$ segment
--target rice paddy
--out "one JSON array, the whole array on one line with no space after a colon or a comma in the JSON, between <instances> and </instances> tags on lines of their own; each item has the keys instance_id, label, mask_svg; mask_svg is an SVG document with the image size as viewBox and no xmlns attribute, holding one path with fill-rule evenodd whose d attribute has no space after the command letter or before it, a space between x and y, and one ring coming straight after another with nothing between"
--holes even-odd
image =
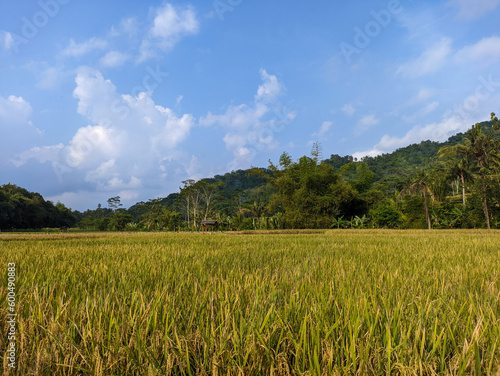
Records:
<instances>
[{"instance_id":1,"label":"rice paddy","mask_svg":"<svg viewBox=\"0 0 500 376\"><path fill-rule=\"evenodd\" d=\"M500 375L500 231L425 231L331 230L326 231L225 234L151 233L129 234L0 234L0 265L3 281L0 285L0 356L4 375L435 375ZM8 307L8 263L16 263L16 368L12 369L7 358Z\"/></svg>"}]
</instances>

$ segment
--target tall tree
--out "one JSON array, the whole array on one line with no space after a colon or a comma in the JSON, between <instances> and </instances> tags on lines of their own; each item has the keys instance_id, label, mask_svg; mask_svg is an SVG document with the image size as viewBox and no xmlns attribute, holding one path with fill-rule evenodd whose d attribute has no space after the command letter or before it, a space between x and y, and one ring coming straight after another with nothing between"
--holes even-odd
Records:
<instances>
[{"instance_id":1,"label":"tall tree","mask_svg":"<svg viewBox=\"0 0 500 376\"><path fill-rule=\"evenodd\" d=\"M488 209L486 185L486 178L490 164L497 155L497 150L498 142L495 138L492 132L485 133L483 132L480 124L475 124L472 128L468 130L464 138L463 144L458 144L441 148L440 153L443 154L460 156L463 159L470 159L475 160L478 168L481 181L482 193L482 203L487 229L491 228ZM492 114L492 119L494 118L494 114Z\"/></svg>"},{"instance_id":2,"label":"tall tree","mask_svg":"<svg viewBox=\"0 0 500 376\"><path fill-rule=\"evenodd\" d=\"M115 212L119 207L124 206L121 204L121 200L120 196L114 196L116 197L112 197L107 200L109 208L110 208Z\"/></svg>"},{"instance_id":3,"label":"tall tree","mask_svg":"<svg viewBox=\"0 0 500 376\"><path fill-rule=\"evenodd\" d=\"M420 170L415 177L400 193L400 197L406 194L413 194L418 193L422 194L424 201L424 206L426 219L429 231L432 227L429 212L428 197L432 197L433 193L429 187L428 182L429 177L424 170Z\"/></svg>"},{"instance_id":4,"label":"tall tree","mask_svg":"<svg viewBox=\"0 0 500 376\"><path fill-rule=\"evenodd\" d=\"M204 220L206 220L210 212L211 206L213 202L214 196L217 192L222 186L224 182L218 182L213 184L209 184L206 180L202 180L197 183L201 194L201 197L205 204Z\"/></svg>"},{"instance_id":5,"label":"tall tree","mask_svg":"<svg viewBox=\"0 0 500 376\"><path fill-rule=\"evenodd\" d=\"M448 182L453 181L459 180L460 182L462 194L462 203L465 208L466 205L466 182L473 182L473 177L471 169L471 164L469 158L466 156L460 159L456 159L455 157L449 155L446 148L441 148L438 153L439 157L444 159L444 162L441 167Z\"/></svg>"}]
</instances>

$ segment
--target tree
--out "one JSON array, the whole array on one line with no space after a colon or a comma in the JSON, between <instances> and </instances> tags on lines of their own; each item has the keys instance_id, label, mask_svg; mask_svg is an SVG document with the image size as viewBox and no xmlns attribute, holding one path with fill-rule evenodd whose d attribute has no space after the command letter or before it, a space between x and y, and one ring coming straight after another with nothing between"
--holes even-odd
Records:
<instances>
[{"instance_id":1,"label":"tree","mask_svg":"<svg viewBox=\"0 0 500 376\"><path fill-rule=\"evenodd\" d=\"M197 218L199 215L199 208L201 197L201 186L200 182L196 183L196 181L192 179L187 180L182 182L185 186L181 188L180 197L182 197L186 203L186 211L187 215L188 229L190 226L190 214L192 213L193 226L196 230L197 226Z\"/></svg>"},{"instance_id":2,"label":"tree","mask_svg":"<svg viewBox=\"0 0 500 376\"><path fill-rule=\"evenodd\" d=\"M381 227L396 228L400 223L401 219L401 215L399 211L392 205L388 204L382 204L375 208L371 213L373 221L377 226Z\"/></svg>"},{"instance_id":3,"label":"tree","mask_svg":"<svg viewBox=\"0 0 500 376\"><path fill-rule=\"evenodd\" d=\"M457 159L449 156L448 152L449 148L443 147L438 151L438 156L442 158L447 158L442 166L442 168L448 181L452 181L458 178L460 181L462 193L462 202L463 206L466 206L466 182L473 182L473 177L471 172L471 168L470 161L467 156L461 159Z\"/></svg>"},{"instance_id":4,"label":"tree","mask_svg":"<svg viewBox=\"0 0 500 376\"><path fill-rule=\"evenodd\" d=\"M433 193L430 189L428 185L428 176L424 170L420 170L415 177L400 193L400 197L406 194L410 194L421 193L423 197L424 201L425 215L429 231L432 227L429 213L428 198L429 196L433 197Z\"/></svg>"},{"instance_id":5,"label":"tree","mask_svg":"<svg viewBox=\"0 0 500 376\"><path fill-rule=\"evenodd\" d=\"M499 131L500 129L500 124L499 120L495 114L495 113L492 112L491 114L491 118L492 126L495 131Z\"/></svg>"},{"instance_id":6,"label":"tree","mask_svg":"<svg viewBox=\"0 0 500 376\"><path fill-rule=\"evenodd\" d=\"M201 197L205 204L205 209L204 220L206 220L210 211L210 207L212 203L215 193L220 189L223 184L222 182L211 184L204 180L197 182L199 188L201 192Z\"/></svg>"},{"instance_id":7,"label":"tree","mask_svg":"<svg viewBox=\"0 0 500 376\"><path fill-rule=\"evenodd\" d=\"M365 210L364 202L354 190L346 183L341 181L340 177L331 166L325 163L318 164L317 159L303 156L296 162L288 161L288 156L285 152L279 160L286 162L277 167L270 162L268 170L272 171L269 175L258 169L254 169L255 173L265 177L269 182L276 192L268 207L269 212L283 212L283 220L287 227L296 228L328 228L331 224L333 218L344 215L348 217L364 214Z\"/></svg>"},{"instance_id":8,"label":"tree","mask_svg":"<svg viewBox=\"0 0 500 376\"><path fill-rule=\"evenodd\" d=\"M323 156L322 151L322 147L320 143L318 142L314 142L312 146L311 155L316 163L317 164L319 164Z\"/></svg>"},{"instance_id":9,"label":"tree","mask_svg":"<svg viewBox=\"0 0 500 376\"><path fill-rule=\"evenodd\" d=\"M143 223L146 225L147 231L150 231L152 225L161 221L161 219L163 212L163 207L161 204L161 198L157 198L147 201L149 202L145 205L149 208L147 212L142 215L143 219Z\"/></svg>"},{"instance_id":10,"label":"tree","mask_svg":"<svg viewBox=\"0 0 500 376\"><path fill-rule=\"evenodd\" d=\"M117 231L123 231L128 223L131 222L132 218L133 217L129 214L121 213L116 213L111 216L109 224L112 228L113 229Z\"/></svg>"},{"instance_id":11,"label":"tree","mask_svg":"<svg viewBox=\"0 0 500 376\"><path fill-rule=\"evenodd\" d=\"M114 213L119 207L123 206L120 201L120 196L114 196L116 197L112 197L107 200L108 204L108 207L112 209Z\"/></svg>"},{"instance_id":12,"label":"tree","mask_svg":"<svg viewBox=\"0 0 500 376\"><path fill-rule=\"evenodd\" d=\"M478 168L481 181L482 199L482 203L487 229L491 228L488 209L486 185L486 176L488 172L488 168L493 159L497 157L496 150L499 142L494 137L493 132L484 133L480 124L475 124L472 128L468 130L464 138L463 144L458 144L441 148L441 154L454 155L461 157L463 159L470 159L475 160ZM492 113L492 120L496 119Z\"/></svg>"}]
</instances>

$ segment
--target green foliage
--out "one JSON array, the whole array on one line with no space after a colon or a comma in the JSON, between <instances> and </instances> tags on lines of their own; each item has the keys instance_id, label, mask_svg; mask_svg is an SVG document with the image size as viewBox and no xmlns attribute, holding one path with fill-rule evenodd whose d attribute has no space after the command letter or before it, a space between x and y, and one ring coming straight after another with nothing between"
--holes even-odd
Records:
<instances>
[{"instance_id":1,"label":"green foliage","mask_svg":"<svg viewBox=\"0 0 500 376\"><path fill-rule=\"evenodd\" d=\"M332 167L327 164L317 164L315 159L304 156L296 162L283 165L281 171L271 164L269 169L274 171L274 177L267 177L276 192L269 205L269 211L273 212L279 208L283 213L284 224L288 228L328 228L332 222L332 218L343 215L348 217L364 213L365 208L364 202L356 191L347 184L341 181L339 175L335 173ZM283 155L282 159L287 156Z\"/></svg>"},{"instance_id":2,"label":"green foliage","mask_svg":"<svg viewBox=\"0 0 500 376\"><path fill-rule=\"evenodd\" d=\"M407 229L423 229L428 228L426 221L424 202L423 198L420 196L411 195L407 195L403 197L401 205L402 216L401 227Z\"/></svg>"},{"instance_id":3,"label":"green foliage","mask_svg":"<svg viewBox=\"0 0 500 376\"><path fill-rule=\"evenodd\" d=\"M76 221L74 214L60 202L55 205L49 201L45 201L43 197L38 193L30 192L25 189L12 184L7 184L0 187L0 230L23 229L39 229L45 227L56 228L65 226L70 227L74 225Z\"/></svg>"},{"instance_id":4,"label":"green foliage","mask_svg":"<svg viewBox=\"0 0 500 376\"><path fill-rule=\"evenodd\" d=\"M387 204L382 204L369 212L375 225L380 228L397 228L401 223L401 214L393 205Z\"/></svg>"},{"instance_id":5,"label":"green foliage","mask_svg":"<svg viewBox=\"0 0 500 376\"><path fill-rule=\"evenodd\" d=\"M118 231L124 231L128 223L130 223L133 217L129 214L121 213L115 213L110 217L109 222L109 226L111 230Z\"/></svg>"}]
</instances>

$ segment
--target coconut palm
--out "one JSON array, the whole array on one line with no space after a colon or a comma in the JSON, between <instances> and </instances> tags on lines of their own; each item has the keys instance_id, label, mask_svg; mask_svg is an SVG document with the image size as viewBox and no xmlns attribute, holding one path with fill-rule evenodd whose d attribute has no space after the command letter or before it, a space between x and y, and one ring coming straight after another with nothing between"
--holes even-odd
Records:
<instances>
[{"instance_id":1,"label":"coconut palm","mask_svg":"<svg viewBox=\"0 0 500 376\"><path fill-rule=\"evenodd\" d=\"M429 213L428 197L433 197L433 193L429 186L428 182L429 178L427 173L423 170L419 170L416 175L404 189L400 192L399 197L401 197L407 194L414 194L419 193L423 195L424 201L425 214L428 227L428 229L432 229L431 221Z\"/></svg>"},{"instance_id":2,"label":"coconut palm","mask_svg":"<svg viewBox=\"0 0 500 376\"><path fill-rule=\"evenodd\" d=\"M470 161L467 157L460 159L453 158L446 154L446 147L439 149L438 155L443 158L447 158L441 167L445 175L448 182L457 180L457 177L460 181L462 193L462 201L464 208L466 205L466 182L469 183L473 182L472 167Z\"/></svg>"},{"instance_id":3,"label":"coconut palm","mask_svg":"<svg viewBox=\"0 0 500 376\"><path fill-rule=\"evenodd\" d=\"M488 209L486 187L486 176L490 163L493 162L497 154L496 151L497 142L491 132L487 133L483 132L480 124L477 124L469 129L464 137L464 143L451 146L446 146L440 149L440 155L455 155L461 157L462 160L470 159L475 161L479 170L479 174L481 179L482 191L482 204L486 222L487 228L491 229Z\"/></svg>"}]
</instances>

